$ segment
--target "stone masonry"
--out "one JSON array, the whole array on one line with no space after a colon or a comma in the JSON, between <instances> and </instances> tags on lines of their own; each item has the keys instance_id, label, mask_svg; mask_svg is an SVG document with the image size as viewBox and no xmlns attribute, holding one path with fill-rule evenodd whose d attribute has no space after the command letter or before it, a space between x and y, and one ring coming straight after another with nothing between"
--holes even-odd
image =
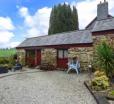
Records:
<instances>
[{"instance_id":1,"label":"stone masonry","mask_svg":"<svg viewBox=\"0 0 114 104\"><path fill-rule=\"evenodd\" d=\"M71 56L71 58L74 57L78 56L79 60L80 60L81 68L82 70L86 70L88 67L88 65L92 63L94 58L94 61L96 57L97 57L95 53L96 53L96 46L100 44L103 39L107 39L109 43L110 42L114 47L114 35L112 34L106 34L104 35L94 35L92 36L93 40L93 46L89 47L73 47L68 49L68 60ZM51 48L45 48L41 50L41 63L49 63L51 65L57 66L57 49ZM24 66L25 62L25 50L19 49L18 48L17 53L20 59L20 61Z\"/></svg>"},{"instance_id":2,"label":"stone masonry","mask_svg":"<svg viewBox=\"0 0 114 104\"><path fill-rule=\"evenodd\" d=\"M76 57L77 56L79 58L81 66L81 69L86 70L89 64L91 63L93 54L93 48L91 47L74 47L76 48L71 48L67 51L69 51L68 54L69 59L70 57L73 58L71 57Z\"/></svg>"},{"instance_id":3,"label":"stone masonry","mask_svg":"<svg viewBox=\"0 0 114 104\"><path fill-rule=\"evenodd\" d=\"M25 54L26 54L24 49L18 49L17 52L17 54L19 58L20 63L23 65L25 65Z\"/></svg>"},{"instance_id":4,"label":"stone masonry","mask_svg":"<svg viewBox=\"0 0 114 104\"><path fill-rule=\"evenodd\" d=\"M57 64L56 60L57 61L56 57L57 59L57 50L52 48L44 48L46 49L42 49L41 52L41 63L48 63L48 64L56 66Z\"/></svg>"}]
</instances>

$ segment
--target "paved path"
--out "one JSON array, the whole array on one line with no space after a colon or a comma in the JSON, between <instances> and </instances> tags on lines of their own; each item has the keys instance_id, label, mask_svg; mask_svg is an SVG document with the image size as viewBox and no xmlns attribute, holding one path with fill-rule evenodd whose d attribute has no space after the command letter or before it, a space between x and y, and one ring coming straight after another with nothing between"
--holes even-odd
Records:
<instances>
[{"instance_id":1,"label":"paved path","mask_svg":"<svg viewBox=\"0 0 114 104\"><path fill-rule=\"evenodd\" d=\"M74 74L66 74L65 72L61 71L49 71L45 72L41 72L29 73L18 74L11 76L0 78L0 104L96 104L95 100L94 99L86 88L83 84L83 81L88 79L88 75L86 74L82 74L78 75Z\"/></svg>"}]
</instances>

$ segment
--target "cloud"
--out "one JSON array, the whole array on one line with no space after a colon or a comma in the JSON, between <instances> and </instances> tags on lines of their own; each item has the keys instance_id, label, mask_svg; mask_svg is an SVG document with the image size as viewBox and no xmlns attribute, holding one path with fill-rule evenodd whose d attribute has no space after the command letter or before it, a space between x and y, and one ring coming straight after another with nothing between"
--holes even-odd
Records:
<instances>
[{"instance_id":1,"label":"cloud","mask_svg":"<svg viewBox=\"0 0 114 104\"><path fill-rule=\"evenodd\" d=\"M0 44L4 44L8 43L11 39L13 36L14 38L14 34L12 32L6 31L0 31Z\"/></svg>"},{"instance_id":2,"label":"cloud","mask_svg":"<svg viewBox=\"0 0 114 104\"><path fill-rule=\"evenodd\" d=\"M46 35L48 34L49 22L50 12L51 14L51 8L46 7L39 9L32 15L30 13L28 8L26 7L21 7L17 8L19 9L20 16L24 18L24 23L26 34L25 32L25 37L33 37L42 35ZM100 1L104 2L104 0L82 0L84 1L75 2L77 1L72 1L71 4L71 8L74 4L77 7L79 19L79 25L80 29L84 29L86 25L87 26L97 15L97 6L100 2ZM114 15L114 10L113 3L114 5L114 0L107 0L109 3L109 8L110 14Z\"/></svg>"},{"instance_id":3,"label":"cloud","mask_svg":"<svg viewBox=\"0 0 114 104\"><path fill-rule=\"evenodd\" d=\"M25 17L29 15L28 10L28 8L24 7L20 8L19 12L20 10L20 15L23 17Z\"/></svg>"},{"instance_id":4,"label":"cloud","mask_svg":"<svg viewBox=\"0 0 114 104\"><path fill-rule=\"evenodd\" d=\"M8 46L6 47L10 47L11 39L15 36L13 32L13 31L15 28L15 26L14 26L12 21L11 18L7 17L0 17L0 47L3 47L1 48Z\"/></svg>"},{"instance_id":5,"label":"cloud","mask_svg":"<svg viewBox=\"0 0 114 104\"><path fill-rule=\"evenodd\" d=\"M24 18L24 23L26 30L26 36L28 37L32 37L42 35L47 35L48 31L49 23L49 19L51 11L51 8L45 7L37 10L34 14L35 15L30 15L28 8L25 7L21 7L19 10L19 12L20 16Z\"/></svg>"},{"instance_id":6,"label":"cloud","mask_svg":"<svg viewBox=\"0 0 114 104\"><path fill-rule=\"evenodd\" d=\"M11 48L13 48L19 45L20 43L21 42L13 41L15 42L11 42L9 43Z\"/></svg>"},{"instance_id":7,"label":"cloud","mask_svg":"<svg viewBox=\"0 0 114 104\"><path fill-rule=\"evenodd\" d=\"M0 48L14 48L20 44L20 42L18 41L10 41L6 43L5 43L0 46Z\"/></svg>"},{"instance_id":8,"label":"cloud","mask_svg":"<svg viewBox=\"0 0 114 104\"><path fill-rule=\"evenodd\" d=\"M14 26L11 19L8 17L0 17L0 30L14 30L15 27Z\"/></svg>"}]
</instances>

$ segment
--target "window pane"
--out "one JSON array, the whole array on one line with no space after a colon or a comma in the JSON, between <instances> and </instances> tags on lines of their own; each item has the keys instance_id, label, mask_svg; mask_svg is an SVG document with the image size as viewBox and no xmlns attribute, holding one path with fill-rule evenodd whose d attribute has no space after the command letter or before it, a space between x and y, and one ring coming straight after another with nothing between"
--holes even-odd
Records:
<instances>
[{"instance_id":1,"label":"window pane","mask_svg":"<svg viewBox=\"0 0 114 104\"><path fill-rule=\"evenodd\" d=\"M63 58L63 50L59 50L58 53L58 58Z\"/></svg>"},{"instance_id":2,"label":"window pane","mask_svg":"<svg viewBox=\"0 0 114 104\"><path fill-rule=\"evenodd\" d=\"M64 58L68 58L68 50L64 50Z\"/></svg>"}]
</instances>

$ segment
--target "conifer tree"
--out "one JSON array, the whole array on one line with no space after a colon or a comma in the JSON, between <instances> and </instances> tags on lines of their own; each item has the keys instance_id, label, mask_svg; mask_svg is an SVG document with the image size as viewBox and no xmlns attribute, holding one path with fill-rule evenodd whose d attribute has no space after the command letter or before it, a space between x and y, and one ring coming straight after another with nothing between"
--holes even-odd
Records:
<instances>
[{"instance_id":1,"label":"conifer tree","mask_svg":"<svg viewBox=\"0 0 114 104\"><path fill-rule=\"evenodd\" d=\"M52 34L64 32L69 31L78 30L79 28L78 20L78 16L76 7L73 6L73 9L71 9L70 5L68 5L64 3L65 4L58 4L58 5L53 7L51 12L49 24L49 28L48 33L49 35Z\"/></svg>"}]
</instances>

